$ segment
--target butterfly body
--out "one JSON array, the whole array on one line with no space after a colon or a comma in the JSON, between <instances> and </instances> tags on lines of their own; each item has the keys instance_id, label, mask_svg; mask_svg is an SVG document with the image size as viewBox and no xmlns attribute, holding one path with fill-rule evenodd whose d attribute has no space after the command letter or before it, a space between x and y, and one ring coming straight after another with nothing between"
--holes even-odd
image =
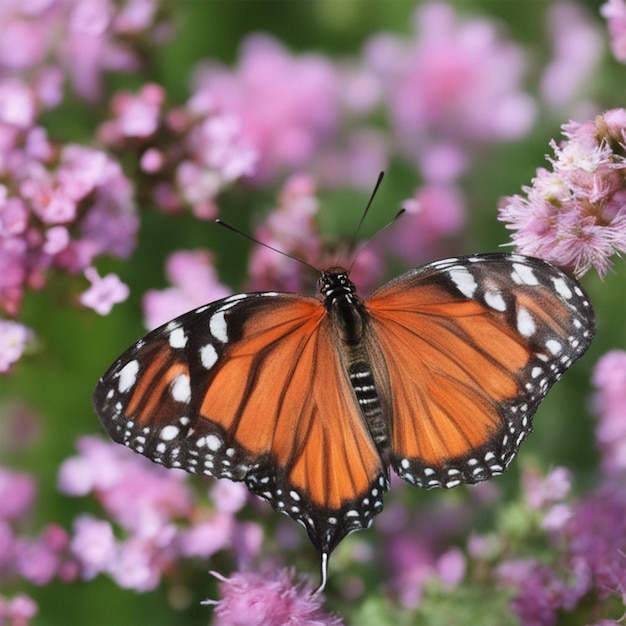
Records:
<instances>
[{"instance_id":1,"label":"butterfly body","mask_svg":"<svg viewBox=\"0 0 626 626\"><path fill-rule=\"evenodd\" d=\"M546 262L518 255L488 254L438 261L405 273L361 301L346 271L336 267L321 273L320 299L275 292L237 294L192 311L153 331L123 354L100 379L93 398L100 419L112 437L160 464L202 474L246 482L248 489L303 525L322 558L324 583L328 556L346 534L369 526L383 507L383 492L389 488L389 467L408 483L426 488L473 484L504 472L532 427L532 416L553 383L587 350L596 329L592 308L579 283Z\"/></svg>"}]
</instances>

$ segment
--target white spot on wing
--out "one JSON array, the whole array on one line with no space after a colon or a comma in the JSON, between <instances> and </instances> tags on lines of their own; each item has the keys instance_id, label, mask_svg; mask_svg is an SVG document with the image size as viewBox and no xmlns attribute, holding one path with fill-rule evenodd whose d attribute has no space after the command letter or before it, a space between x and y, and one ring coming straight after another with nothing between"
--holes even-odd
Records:
<instances>
[{"instance_id":1,"label":"white spot on wing","mask_svg":"<svg viewBox=\"0 0 626 626\"><path fill-rule=\"evenodd\" d=\"M525 265L517 263L514 263L513 266L512 278L517 284L534 285L538 285L539 283L531 268Z\"/></svg>"},{"instance_id":2,"label":"white spot on wing","mask_svg":"<svg viewBox=\"0 0 626 626\"><path fill-rule=\"evenodd\" d=\"M217 436L213 434L209 434L211 435L207 435L205 440L208 448L214 452L218 450L223 444L222 440Z\"/></svg>"},{"instance_id":3,"label":"white spot on wing","mask_svg":"<svg viewBox=\"0 0 626 626\"><path fill-rule=\"evenodd\" d=\"M160 438L164 441L170 441L176 438L179 432L179 428L173 425L167 425L161 429Z\"/></svg>"},{"instance_id":4,"label":"white spot on wing","mask_svg":"<svg viewBox=\"0 0 626 626\"><path fill-rule=\"evenodd\" d=\"M139 370L139 364L137 360L133 360L128 363L120 370L119 375L118 389L122 394L132 388L136 381Z\"/></svg>"},{"instance_id":5,"label":"white spot on wing","mask_svg":"<svg viewBox=\"0 0 626 626\"><path fill-rule=\"evenodd\" d=\"M224 343L228 342L227 328L225 320L225 311L217 311L211 318L209 324L209 328L212 335L221 342Z\"/></svg>"},{"instance_id":6,"label":"white spot on wing","mask_svg":"<svg viewBox=\"0 0 626 626\"><path fill-rule=\"evenodd\" d=\"M517 326L518 330L523 336L528 337L532 336L536 330L536 326L534 321L528 310L523 307L520 307L517 314Z\"/></svg>"},{"instance_id":7,"label":"white spot on wing","mask_svg":"<svg viewBox=\"0 0 626 626\"><path fill-rule=\"evenodd\" d=\"M181 374L172 381L171 388L172 397L178 402L187 403L190 401L191 397L190 378L185 374Z\"/></svg>"},{"instance_id":8,"label":"white spot on wing","mask_svg":"<svg viewBox=\"0 0 626 626\"><path fill-rule=\"evenodd\" d=\"M562 344L557 341L553 339L551 339L546 342L546 346L550 352L554 355L556 355L560 353L562 349Z\"/></svg>"},{"instance_id":9,"label":"white spot on wing","mask_svg":"<svg viewBox=\"0 0 626 626\"><path fill-rule=\"evenodd\" d=\"M559 277L560 278L553 278L553 283L557 292L565 299L570 299L573 295L567 284L564 279Z\"/></svg>"},{"instance_id":10,"label":"white spot on wing","mask_svg":"<svg viewBox=\"0 0 626 626\"><path fill-rule=\"evenodd\" d=\"M485 301L487 305L491 308L502 312L506 310L506 304L504 299L500 293L492 291L486 291L484 297Z\"/></svg>"},{"instance_id":11,"label":"white spot on wing","mask_svg":"<svg viewBox=\"0 0 626 626\"><path fill-rule=\"evenodd\" d=\"M449 276L459 291L468 298L472 298L478 286L474 278L468 270L464 268L454 268L449 271Z\"/></svg>"},{"instance_id":12,"label":"white spot on wing","mask_svg":"<svg viewBox=\"0 0 626 626\"><path fill-rule=\"evenodd\" d=\"M177 327L170 332L169 339L169 343L172 348L179 349L184 348L187 342L187 337L184 331L181 327Z\"/></svg>"},{"instance_id":13,"label":"white spot on wing","mask_svg":"<svg viewBox=\"0 0 626 626\"><path fill-rule=\"evenodd\" d=\"M218 354L213 345L209 343L204 346L200 349L200 356L203 367L208 370L212 368L218 358Z\"/></svg>"}]
</instances>

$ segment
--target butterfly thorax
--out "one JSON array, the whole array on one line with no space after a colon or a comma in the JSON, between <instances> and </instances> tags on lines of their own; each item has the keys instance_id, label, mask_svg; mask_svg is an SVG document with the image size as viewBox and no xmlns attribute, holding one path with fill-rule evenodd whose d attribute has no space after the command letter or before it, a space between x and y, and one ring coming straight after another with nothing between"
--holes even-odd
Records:
<instances>
[{"instance_id":1,"label":"butterfly thorax","mask_svg":"<svg viewBox=\"0 0 626 626\"><path fill-rule=\"evenodd\" d=\"M340 267L334 267L322 272L320 280L320 292L324 299L324 305L339 331L341 341L347 346L356 346L361 344L365 328L365 307L356 293L356 287L349 278L346 270Z\"/></svg>"}]
</instances>

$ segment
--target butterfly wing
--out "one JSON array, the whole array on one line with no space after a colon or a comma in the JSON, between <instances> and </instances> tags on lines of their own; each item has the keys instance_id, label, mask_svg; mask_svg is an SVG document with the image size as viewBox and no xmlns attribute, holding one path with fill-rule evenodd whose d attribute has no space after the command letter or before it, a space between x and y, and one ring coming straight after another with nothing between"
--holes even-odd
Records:
<instances>
[{"instance_id":1,"label":"butterfly wing","mask_svg":"<svg viewBox=\"0 0 626 626\"><path fill-rule=\"evenodd\" d=\"M391 463L395 471L409 483L428 488L478 482L503 472L532 428L532 416L550 388L587 349L595 333L595 319L588 299L577 282L545 261L518 255L487 254L435 262L399 276L371 295L366 304L371 317L370 352L383 356L385 374L381 394L384 402L391 407Z\"/></svg>"},{"instance_id":2,"label":"butterfly wing","mask_svg":"<svg viewBox=\"0 0 626 626\"><path fill-rule=\"evenodd\" d=\"M273 507L303 524L319 552L327 555L348 532L370 525L374 514L382 509L382 493L387 485L386 474L376 449L362 421L323 305L318 300L290 294L258 293L232 296L192 311L150 333L121 356L103 376L94 392L94 403L102 423L113 439L168 467L177 467L196 473L245 482L250 490L269 501Z\"/></svg>"}]
</instances>

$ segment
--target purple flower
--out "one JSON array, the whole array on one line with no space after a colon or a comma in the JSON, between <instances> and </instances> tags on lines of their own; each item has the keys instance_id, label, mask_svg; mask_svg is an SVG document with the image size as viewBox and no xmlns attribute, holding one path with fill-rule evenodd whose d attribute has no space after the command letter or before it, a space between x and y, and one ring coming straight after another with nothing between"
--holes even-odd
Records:
<instances>
[{"instance_id":1,"label":"purple flower","mask_svg":"<svg viewBox=\"0 0 626 626\"><path fill-rule=\"evenodd\" d=\"M591 80L604 53L604 37L596 22L581 5L570 2L559 2L549 6L547 14L547 25L550 32L549 39L553 48L553 57L542 72L540 90L546 102L555 107L562 106L575 102L581 91Z\"/></svg>"},{"instance_id":2,"label":"purple flower","mask_svg":"<svg viewBox=\"0 0 626 626\"><path fill-rule=\"evenodd\" d=\"M292 56L275 40L266 35L249 36L242 47L238 66L233 72L216 66L202 67L197 73L197 86L196 99L211 102L217 111L234 115L240 120L242 132L261 159L253 176L260 181L276 176L281 170L294 171L304 168L317 151L335 132L339 110L339 76L334 67L325 58L311 54L299 57Z\"/></svg>"},{"instance_id":3,"label":"purple flower","mask_svg":"<svg viewBox=\"0 0 626 626\"><path fill-rule=\"evenodd\" d=\"M28 514L32 507L35 495L35 483L29 474L14 472L0 466L0 519L5 520L18 520L24 517Z\"/></svg>"},{"instance_id":4,"label":"purple flower","mask_svg":"<svg viewBox=\"0 0 626 626\"><path fill-rule=\"evenodd\" d=\"M517 615L524 626L553 626L556 622L558 612L562 610L572 610L588 589L585 576L578 576L572 587L567 584L549 567L532 560L516 562L506 562L498 568L498 575L501 581L518 588L517 596L511 601L511 608Z\"/></svg>"},{"instance_id":5,"label":"purple flower","mask_svg":"<svg viewBox=\"0 0 626 626\"><path fill-rule=\"evenodd\" d=\"M520 48L498 36L497 24L484 19L459 19L450 3L425 3L416 10L414 21L415 34L412 40L405 40L389 35L379 35L369 42L366 52L366 62L382 83L384 96L391 113L396 137L406 154L421 163L431 144L444 141L453 149L455 168L460 162L457 154L465 154L468 141L497 141L514 139L527 132L535 117L535 104L530 96L520 90L524 62ZM434 182L442 179L437 173ZM441 161L446 171L450 167Z\"/></svg>"},{"instance_id":6,"label":"purple flower","mask_svg":"<svg viewBox=\"0 0 626 626\"><path fill-rule=\"evenodd\" d=\"M82 515L74 520L73 535L71 542L71 550L81 566L82 576L88 580L100 573L108 571L115 557L116 543L112 525L107 521L97 519L89 515Z\"/></svg>"},{"instance_id":7,"label":"purple flower","mask_svg":"<svg viewBox=\"0 0 626 626\"><path fill-rule=\"evenodd\" d=\"M18 594L10 600L0 595L0 624L8 626L28 626L30 619L34 617L38 611L38 606L31 598L23 594Z\"/></svg>"},{"instance_id":8,"label":"purple flower","mask_svg":"<svg viewBox=\"0 0 626 626\"><path fill-rule=\"evenodd\" d=\"M92 283L91 287L80 296L81 305L91 308L101 315L108 315L115 304L125 301L128 297L130 293L128 286L120 280L118 276L114 274L109 274L101 278L95 268L91 267L85 270L85 277Z\"/></svg>"},{"instance_id":9,"label":"purple flower","mask_svg":"<svg viewBox=\"0 0 626 626\"><path fill-rule=\"evenodd\" d=\"M195 251L179 251L171 254L166 263L166 273L169 280L175 286L161 290L150 290L145 293L143 299L143 307L146 327L152 329L192 309L212 301L225 297L230 294L230 290L219 281L213 262L211 254L203 250Z\"/></svg>"},{"instance_id":10,"label":"purple flower","mask_svg":"<svg viewBox=\"0 0 626 626\"><path fill-rule=\"evenodd\" d=\"M29 342L33 339L33 335L32 331L20 323L12 321L0 319L0 373L6 373L10 371L12 365L20 359Z\"/></svg>"},{"instance_id":11,"label":"purple flower","mask_svg":"<svg viewBox=\"0 0 626 626\"><path fill-rule=\"evenodd\" d=\"M165 91L158 84L146 84L140 90L136 96L128 92L117 92L112 101L112 106L116 121L108 123L108 141L118 141L123 137L133 137L144 138L153 135L157 130L161 121L161 108L165 100ZM111 136L111 132L117 135Z\"/></svg>"},{"instance_id":12,"label":"purple flower","mask_svg":"<svg viewBox=\"0 0 626 626\"><path fill-rule=\"evenodd\" d=\"M527 503L531 508L540 510L545 509L554 504L562 501L568 494L571 488L571 475L568 469L564 467L555 467L548 472L544 477L537 472L527 469L523 473L522 478L523 486Z\"/></svg>"},{"instance_id":13,"label":"purple flower","mask_svg":"<svg viewBox=\"0 0 626 626\"><path fill-rule=\"evenodd\" d=\"M593 399L593 406L598 417L598 423L596 429L596 441L602 455L602 465L607 477L618 474L626 475L626 352L619 350L613 350L604 355L596 364L593 375L593 382L598 390Z\"/></svg>"},{"instance_id":14,"label":"purple flower","mask_svg":"<svg viewBox=\"0 0 626 626\"><path fill-rule=\"evenodd\" d=\"M622 480L600 488L584 499L576 508L565 529L570 539L568 554L569 561L580 568L585 568L592 582L596 595L601 599L616 593L626 606L626 491Z\"/></svg>"},{"instance_id":15,"label":"purple flower","mask_svg":"<svg viewBox=\"0 0 626 626\"><path fill-rule=\"evenodd\" d=\"M438 257L441 250L441 240L459 233L465 223L465 208L461 193L453 185L427 185L416 190L413 197L404 201L402 205L406 212L397 226L384 235L383 246L409 263L421 262Z\"/></svg>"},{"instance_id":16,"label":"purple flower","mask_svg":"<svg viewBox=\"0 0 626 626\"><path fill-rule=\"evenodd\" d=\"M313 594L302 579L293 584L291 572L285 569L276 572L263 574L252 572L237 572L227 579L214 572L212 573L222 582L219 586L221 599L217 601L210 600L203 603L215 605L215 626L281 626L288 624L307 626L339 626L342 622L337 618L329 615L321 610L322 599L320 595Z\"/></svg>"},{"instance_id":17,"label":"purple flower","mask_svg":"<svg viewBox=\"0 0 626 626\"><path fill-rule=\"evenodd\" d=\"M256 238L266 244L315 266L321 259L321 241L314 218L320 210L313 179L305 175L293 175L286 182L280 193L277 208L273 210L263 224L255 233ZM304 287L302 265L263 246L255 246L249 264L250 285L254 290L283 289L290 291L301 291Z\"/></svg>"},{"instance_id":18,"label":"purple flower","mask_svg":"<svg viewBox=\"0 0 626 626\"><path fill-rule=\"evenodd\" d=\"M603 17L607 20L610 36L611 49L615 58L622 63L626 63L626 2L623 0L609 0L601 6L600 11Z\"/></svg>"},{"instance_id":19,"label":"purple flower","mask_svg":"<svg viewBox=\"0 0 626 626\"><path fill-rule=\"evenodd\" d=\"M558 146L554 143L553 172L540 168L530 187L524 187L525 197L517 195L505 199L500 209L499 219L507 223L507 228L515 231L511 238L520 252L542 258L561 266L572 268L577 275L582 275L593 266L602 277L611 265L610 255L626 251L626 161L624 157L626 138L626 110L616 109L607 112L594 121L581 124L572 123L562 126L567 140Z\"/></svg>"}]
</instances>

